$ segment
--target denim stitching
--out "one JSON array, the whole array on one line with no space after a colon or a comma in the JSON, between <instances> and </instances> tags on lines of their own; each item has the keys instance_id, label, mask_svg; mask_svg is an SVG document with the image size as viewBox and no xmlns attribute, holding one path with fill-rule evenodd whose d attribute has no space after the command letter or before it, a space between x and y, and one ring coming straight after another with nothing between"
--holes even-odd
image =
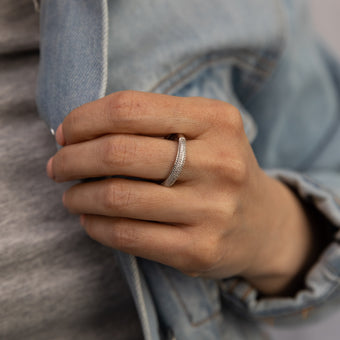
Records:
<instances>
[{"instance_id":1,"label":"denim stitching","mask_svg":"<svg viewBox=\"0 0 340 340\"><path fill-rule=\"evenodd\" d=\"M244 64L242 66L242 61L240 60L234 59L234 57L230 57L228 58L224 58L220 60L208 61L205 62L200 65L195 69L194 69L189 73L167 88L164 92L165 93L170 93L176 88L186 81L188 79L206 69L207 67L215 65L219 65L223 64L220 62L227 62L232 63L233 60L235 65L246 67L248 65Z\"/></svg>"},{"instance_id":2,"label":"denim stitching","mask_svg":"<svg viewBox=\"0 0 340 340\"><path fill-rule=\"evenodd\" d=\"M107 0L102 0L102 55L102 61L103 59L102 68L102 78L101 76L102 81L100 90L99 94L99 98L101 98L105 96L106 95L108 79L108 47L109 41L108 43L109 27L109 20L108 16L109 16L108 4Z\"/></svg>"},{"instance_id":3,"label":"denim stitching","mask_svg":"<svg viewBox=\"0 0 340 340\"><path fill-rule=\"evenodd\" d=\"M243 94L242 99L244 106L248 105L247 104L264 85L268 79L272 74L281 57L286 46L287 39L288 33L288 26L287 24L288 20L286 12L283 8L282 2L276 1L278 16L280 20L281 34L278 38L277 48L270 50L265 50L259 54L258 62L256 66L261 68L261 65L266 65L266 69L270 72L266 79L250 79L255 77L251 74L248 75L249 79L247 79L247 73L245 79L245 83L249 86L248 93Z\"/></svg>"},{"instance_id":4,"label":"denim stitching","mask_svg":"<svg viewBox=\"0 0 340 340\"><path fill-rule=\"evenodd\" d=\"M242 94L242 100L245 106L255 95L256 95L268 80L272 74L279 61L281 54L282 56L283 47L277 51L277 54L270 57L277 58L273 61L269 61L267 58L266 52L263 53L263 57L262 58L258 60L258 65L262 64L263 65L267 64L268 75L265 79L261 79L257 78L255 74L248 73L248 77L247 78L247 73L245 74L245 78L244 82L248 85L248 93L246 93Z\"/></svg>"},{"instance_id":5,"label":"denim stitching","mask_svg":"<svg viewBox=\"0 0 340 340\"><path fill-rule=\"evenodd\" d=\"M267 78L270 74L272 70L261 70L257 62L255 65L249 63L249 59L254 57L258 60L258 54L248 50L244 49L235 56L232 51L225 51L218 53L212 53L208 55L194 57L186 62L177 69L164 77L148 91L153 92L160 91L164 93L169 93L182 84L193 75L197 74L209 66L225 62L233 62L232 66L238 66L243 70L247 70L256 74L260 77L261 80ZM272 63L268 60L268 64Z\"/></svg>"}]
</instances>

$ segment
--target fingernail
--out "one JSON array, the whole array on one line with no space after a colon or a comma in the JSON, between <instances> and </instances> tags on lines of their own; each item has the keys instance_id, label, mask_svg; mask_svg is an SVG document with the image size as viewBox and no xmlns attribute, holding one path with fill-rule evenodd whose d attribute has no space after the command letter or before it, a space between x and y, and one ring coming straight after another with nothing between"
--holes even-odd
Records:
<instances>
[{"instance_id":1,"label":"fingernail","mask_svg":"<svg viewBox=\"0 0 340 340\"><path fill-rule=\"evenodd\" d=\"M66 194L64 191L62 198L62 202L65 207Z\"/></svg>"},{"instance_id":2,"label":"fingernail","mask_svg":"<svg viewBox=\"0 0 340 340\"><path fill-rule=\"evenodd\" d=\"M51 157L48 161L47 163L46 170L48 176L52 179L54 179L53 172L52 164L53 160L53 157Z\"/></svg>"},{"instance_id":3,"label":"fingernail","mask_svg":"<svg viewBox=\"0 0 340 340\"><path fill-rule=\"evenodd\" d=\"M56 137L56 140L59 145L64 146L66 143L63 133L62 126L62 124L60 124L57 129L55 137Z\"/></svg>"},{"instance_id":4,"label":"fingernail","mask_svg":"<svg viewBox=\"0 0 340 340\"><path fill-rule=\"evenodd\" d=\"M80 223L83 227L85 223L85 217L82 213L82 215L80 215Z\"/></svg>"}]
</instances>

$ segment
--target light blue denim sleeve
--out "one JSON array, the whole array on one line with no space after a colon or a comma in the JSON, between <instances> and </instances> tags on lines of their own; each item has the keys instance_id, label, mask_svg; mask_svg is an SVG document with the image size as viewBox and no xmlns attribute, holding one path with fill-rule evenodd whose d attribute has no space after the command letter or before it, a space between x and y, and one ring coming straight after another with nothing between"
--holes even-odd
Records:
<instances>
[{"instance_id":1,"label":"light blue denim sleeve","mask_svg":"<svg viewBox=\"0 0 340 340\"><path fill-rule=\"evenodd\" d=\"M340 301L340 231L334 233L334 241L330 243L310 270L305 279L305 288L301 290L292 298L265 298L261 297L258 291L252 287L245 281L237 279L229 279L221 283L221 289L226 300L234 304L238 304L246 308L257 318L279 324L305 321L307 318L311 321L327 316L334 308L338 308ZM335 172L324 172L304 174L286 170L269 170L268 174L293 187L301 198L314 203L315 208L321 212L337 229L340 225L340 174ZM319 228L325 228L321 224Z\"/></svg>"},{"instance_id":2,"label":"light blue denim sleeve","mask_svg":"<svg viewBox=\"0 0 340 340\"><path fill-rule=\"evenodd\" d=\"M333 91L327 91L328 99L315 120L305 119L303 123L305 128L292 141L297 151L305 141L308 145L314 144L313 151L304 158L305 154L298 152L300 156L294 168L288 167L289 163L284 160L285 149L278 147L274 155L281 158L273 161L274 154L263 155L261 162L269 164L267 174L281 181L291 187L302 200L311 203L325 218L334 228L333 240L326 248L305 277L305 287L292 298L264 298L245 281L234 279L225 280L221 285L221 290L225 299L234 304L238 304L242 308L246 307L255 317L277 323L297 322L301 323L304 320L313 321L322 317L326 317L334 308L339 308L340 300L340 163L339 149L340 141L340 113L338 95L340 91L340 65L321 49L320 58L327 66L322 72L319 66L320 82L310 86L308 90L313 91L313 86L317 88L327 78L326 74L330 75L329 80L332 85ZM291 132L294 123L299 124L295 119L290 122L286 131L280 124L272 127L275 136L280 131L285 138L281 143L286 139L293 139ZM322 138L313 133L314 128L324 130ZM318 107L319 97L315 95L313 105ZM321 229L329 228L329 224L317 226ZM270 144L275 141L265 139L263 144ZM275 167L272 163L281 163L281 167ZM305 113L300 112L300 117ZM272 83L270 87L276 87ZM288 108L284 108L286 113Z\"/></svg>"},{"instance_id":3,"label":"light blue denim sleeve","mask_svg":"<svg viewBox=\"0 0 340 340\"><path fill-rule=\"evenodd\" d=\"M247 282L236 279L226 280L220 284L225 299L233 303L237 302L247 308L255 317L277 323L298 322L308 319L314 320L321 317L325 317L334 308L338 308L340 301L340 232L335 232L333 240L310 270L305 279L305 288L301 290L292 298L264 298L260 296L259 292L251 287ZM340 173L324 171L305 174L287 170L269 170L268 174L293 187L301 198L313 203L315 208L323 214L336 228L340 228ZM320 228L327 227L320 224Z\"/></svg>"}]
</instances>

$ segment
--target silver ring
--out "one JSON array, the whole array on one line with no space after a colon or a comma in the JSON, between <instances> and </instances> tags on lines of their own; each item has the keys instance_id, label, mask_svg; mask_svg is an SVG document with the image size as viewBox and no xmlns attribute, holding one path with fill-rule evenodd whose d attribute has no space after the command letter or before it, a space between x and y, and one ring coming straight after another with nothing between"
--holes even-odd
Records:
<instances>
[{"instance_id":1,"label":"silver ring","mask_svg":"<svg viewBox=\"0 0 340 340\"><path fill-rule=\"evenodd\" d=\"M176 182L182 171L185 163L186 157L186 140L183 134L176 134L175 136L178 141L178 146L176 158L172 169L168 177L161 183L163 186L170 187ZM173 139L172 136L167 139Z\"/></svg>"}]
</instances>

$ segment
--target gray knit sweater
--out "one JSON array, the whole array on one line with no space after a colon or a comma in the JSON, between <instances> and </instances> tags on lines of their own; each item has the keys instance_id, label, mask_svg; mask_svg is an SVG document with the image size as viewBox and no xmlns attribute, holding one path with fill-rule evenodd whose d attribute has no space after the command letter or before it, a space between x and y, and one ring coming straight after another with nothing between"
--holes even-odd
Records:
<instances>
[{"instance_id":1,"label":"gray knit sweater","mask_svg":"<svg viewBox=\"0 0 340 340\"><path fill-rule=\"evenodd\" d=\"M71 216L63 207L61 201L62 193L69 185L54 184L45 174L45 164L49 157L55 153L55 143L46 126L38 117L34 99L38 60L38 26L39 14L35 12L32 0L1 0L0 13L0 233L0 339L50 339L83 339L142 339L140 326L128 288L115 262L113 251L100 245L89 239L79 224L77 216Z\"/></svg>"}]
</instances>

